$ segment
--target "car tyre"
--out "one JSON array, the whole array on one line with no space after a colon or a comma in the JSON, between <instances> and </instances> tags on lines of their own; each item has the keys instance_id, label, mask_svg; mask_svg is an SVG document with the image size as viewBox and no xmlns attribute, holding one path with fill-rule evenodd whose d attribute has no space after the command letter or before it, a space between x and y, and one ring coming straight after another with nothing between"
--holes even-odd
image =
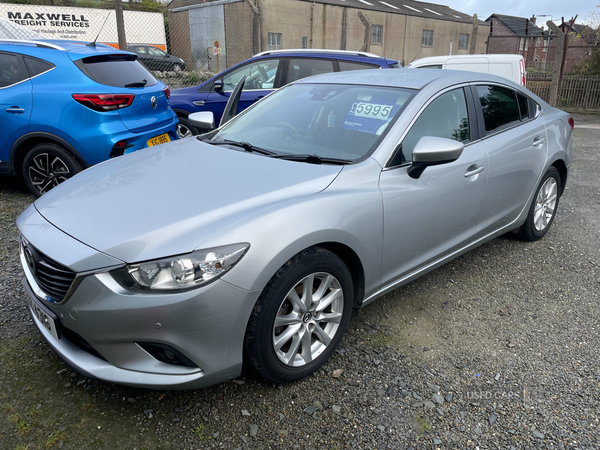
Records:
<instances>
[{"instance_id":1,"label":"car tyre","mask_svg":"<svg viewBox=\"0 0 600 450\"><path fill-rule=\"evenodd\" d=\"M194 127L191 124L186 118L182 117L178 117L179 122L176 130L179 138L183 138L193 136L199 134L198 130Z\"/></svg>"},{"instance_id":2,"label":"car tyre","mask_svg":"<svg viewBox=\"0 0 600 450\"><path fill-rule=\"evenodd\" d=\"M535 241L543 237L549 229L555 217L558 206L561 190L561 180L559 172L555 167L551 167L543 177L539 184L534 197L525 223L519 228L519 235L523 240L530 241Z\"/></svg>"},{"instance_id":3,"label":"car tyre","mask_svg":"<svg viewBox=\"0 0 600 450\"><path fill-rule=\"evenodd\" d=\"M177 72L177 73L182 72L183 68L181 64L177 63L174 63L172 67L172 71Z\"/></svg>"},{"instance_id":4,"label":"car tyre","mask_svg":"<svg viewBox=\"0 0 600 450\"><path fill-rule=\"evenodd\" d=\"M22 173L25 183L28 188L35 196L39 197L54 187L70 178L82 170L81 164L76 160L74 156L63 147L55 143L48 142L37 144L29 150L24 159L22 167Z\"/></svg>"},{"instance_id":5,"label":"car tyre","mask_svg":"<svg viewBox=\"0 0 600 450\"><path fill-rule=\"evenodd\" d=\"M254 308L249 321L245 338L245 347L247 360L255 371L261 376L277 383L286 383L296 381L318 370L330 357L340 343L349 321L353 303L353 286L350 272L342 260L333 253L318 247L312 247L299 253L282 266L265 287ZM303 292L313 292L308 298Z\"/></svg>"}]
</instances>

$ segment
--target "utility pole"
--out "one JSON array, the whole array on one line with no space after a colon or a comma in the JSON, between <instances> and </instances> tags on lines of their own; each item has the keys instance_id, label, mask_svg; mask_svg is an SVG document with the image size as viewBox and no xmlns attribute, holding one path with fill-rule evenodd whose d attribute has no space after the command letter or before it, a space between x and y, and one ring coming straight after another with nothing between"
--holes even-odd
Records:
<instances>
[{"instance_id":1,"label":"utility pole","mask_svg":"<svg viewBox=\"0 0 600 450\"><path fill-rule=\"evenodd\" d=\"M475 54L476 52L477 39L478 31L478 19L477 14L474 14L473 19L473 27L470 46L470 50L469 53L471 54Z\"/></svg>"},{"instance_id":2,"label":"utility pole","mask_svg":"<svg viewBox=\"0 0 600 450\"><path fill-rule=\"evenodd\" d=\"M123 11L122 0L115 0L115 9L116 19L118 38L119 49L126 51L127 49L125 30L124 24Z\"/></svg>"}]
</instances>

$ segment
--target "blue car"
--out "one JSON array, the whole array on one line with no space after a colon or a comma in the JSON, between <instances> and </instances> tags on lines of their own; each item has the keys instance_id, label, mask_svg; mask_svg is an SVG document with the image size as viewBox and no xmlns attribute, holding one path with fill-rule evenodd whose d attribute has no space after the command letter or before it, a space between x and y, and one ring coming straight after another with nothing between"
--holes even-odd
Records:
<instances>
[{"instance_id":1,"label":"blue car","mask_svg":"<svg viewBox=\"0 0 600 450\"><path fill-rule=\"evenodd\" d=\"M170 105L170 92L168 87L157 79L137 61L137 55L120 51L102 44L57 40L22 41L0 40L0 120L2 132L0 136L0 175L21 175L30 191L38 197L83 169L107 159L176 139L177 118Z\"/></svg>"},{"instance_id":2,"label":"blue car","mask_svg":"<svg viewBox=\"0 0 600 450\"><path fill-rule=\"evenodd\" d=\"M198 130L192 126L188 120L188 115L195 112L211 111L214 115L216 125L220 121L227 101L239 79L246 74L246 81L239 102L237 112L239 113L274 90L299 79L325 73L367 69L390 68L400 68L399 62L369 53L353 51L329 50L298 49L294 50L279 50L263 52L216 75L202 84L187 88L173 89L171 99L171 106L179 118L178 133L180 137L195 135L204 130Z\"/></svg>"}]
</instances>

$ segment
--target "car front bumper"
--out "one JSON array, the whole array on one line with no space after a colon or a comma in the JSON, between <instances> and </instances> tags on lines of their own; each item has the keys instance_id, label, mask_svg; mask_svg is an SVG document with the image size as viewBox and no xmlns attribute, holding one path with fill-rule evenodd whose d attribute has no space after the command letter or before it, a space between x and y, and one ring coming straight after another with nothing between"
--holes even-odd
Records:
<instances>
[{"instance_id":1,"label":"car front bumper","mask_svg":"<svg viewBox=\"0 0 600 450\"><path fill-rule=\"evenodd\" d=\"M28 307L34 322L46 340L64 361L85 376L115 383L151 388L182 389L203 387L237 377L241 373L244 336L247 322L260 291L247 291L221 280L188 292L147 294L133 293L122 288L105 269L97 272L90 271L83 274L76 287L62 303L54 303L45 298L21 251L21 260L26 276L23 281L28 297ZM187 366L163 362L153 356L141 345L165 346L178 352L193 363ZM81 254L83 244L51 226L45 230L54 240L53 247L57 244L68 254ZM34 227L20 222L20 229L30 231L24 237L35 247L39 236ZM52 316L55 331L39 318ZM44 253L59 263L65 264L57 255ZM34 219L42 219L38 214L32 214ZM39 309L46 311L47 315L39 313Z\"/></svg>"}]
</instances>

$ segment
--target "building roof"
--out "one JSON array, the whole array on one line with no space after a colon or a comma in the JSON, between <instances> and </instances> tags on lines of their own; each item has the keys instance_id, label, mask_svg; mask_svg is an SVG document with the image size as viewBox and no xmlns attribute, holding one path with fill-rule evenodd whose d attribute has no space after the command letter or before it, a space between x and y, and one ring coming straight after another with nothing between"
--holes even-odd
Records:
<instances>
[{"instance_id":1,"label":"building roof","mask_svg":"<svg viewBox=\"0 0 600 450\"><path fill-rule=\"evenodd\" d=\"M473 16L459 11L454 10L444 5L413 0L299 0L312 3L315 1L316 3L336 6L354 8L364 10L372 10L387 13L442 20L465 23L473 23ZM223 4L233 2L244 1L242 0L190 0L178 1L174 0L166 6L170 9L172 4L175 10L180 10L211 6L211 3ZM483 21L479 20L479 25L488 25Z\"/></svg>"},{"instance_id":2,"label":"building roof","mask_svg":"<svg viewBox=\"0 0 600 450\"><path fill-rule=\"evenodd\" d=\"M514 34L519 36L532 35L539 35L543 33L542 29L538 27L530 20L528 18L504 15L497 14L493 14L484 21L486 22L491 22L491 18L495 18L508 28Z\"/></svg>"},{"instance_id":3,"label":"building roof","mask_svg":"<svg viewBox=\"0 0 600 450\"><path fill-rule=\"evenodd\" d=\"M316 3L368 10L426 18L451 21L456 22L469 23L473 23L473 16L450 8L448 6L412 0L314 0ZM479 25L486 25L483 21L479 21ZM313 0L300 0L302 1L313 2Z\"/></svg>"}]
</instances>

